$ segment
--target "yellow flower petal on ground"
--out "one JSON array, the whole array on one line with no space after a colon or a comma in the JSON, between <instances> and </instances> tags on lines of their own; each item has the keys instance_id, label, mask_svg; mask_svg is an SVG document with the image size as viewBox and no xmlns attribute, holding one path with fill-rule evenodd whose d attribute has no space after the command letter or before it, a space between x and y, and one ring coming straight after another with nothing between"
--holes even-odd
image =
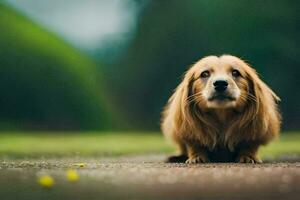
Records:
<instances>
[{"instance_id":1,"label":"yellow flower petal on ground","mask_svg":"<svg viewBox=\"0 0 300 200\"><path fill-rule=\"evenodd\" d=\"M38 183L43 187L47 188L51 188L54 184L54 180L51 176L47 175L43 175L45 176L42 176L38 178Z\"/></svg>"},{"instance_id":2,"label":"yellow flower petal on ground","mask_svg":"<svg viewBox=\"0 0 300 200\"><path fill-rule=\"evenodd\" d=\"M72 182L76 182L79 178L79 176L77 172L78 171L72 170L68 170L67 173L67 177L68 181Z\"/></svg>"},{"instance_id":3,"label":"yellow flower petal on ground","mask_svg":"<svg viewBox=\"0 0 300 200\"><path fill-rule=\"evenodd\" d=\"M86 163L77 163L73 165L75 165L75 166L83 168L84 167L86 167Z\"/></svg>"}]
</instances>

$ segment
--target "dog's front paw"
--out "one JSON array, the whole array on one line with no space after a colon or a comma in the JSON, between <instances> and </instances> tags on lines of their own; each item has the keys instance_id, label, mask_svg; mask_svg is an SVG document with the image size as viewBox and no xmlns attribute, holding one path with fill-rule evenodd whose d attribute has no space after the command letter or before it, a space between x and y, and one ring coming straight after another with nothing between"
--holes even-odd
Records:
<instances>
[{"instance_id":1,"label":"dog's front paw","mask_svg":"<svg viewBox=\"0 0 300 200\"><path fill-rule=\"evenodd\" d=\"M198 156L191 157L187 160L186 161L187 164L192 164L201 163L205 163L210 162L206 155L196 155Z\"/></svg>"},{"instance_id":2,"label":"dog's front paw","mask_svg":"<svg viewBox=\"0 0 300 200\"><path fill-rule=\"evenodd\" d=\"M255 156L246 155L242 155L238 157L236 161L236 162L241 163L253 163L251 164L258 163L262 163L262 160L258 158Z\"/></svg>"}]
</instances>

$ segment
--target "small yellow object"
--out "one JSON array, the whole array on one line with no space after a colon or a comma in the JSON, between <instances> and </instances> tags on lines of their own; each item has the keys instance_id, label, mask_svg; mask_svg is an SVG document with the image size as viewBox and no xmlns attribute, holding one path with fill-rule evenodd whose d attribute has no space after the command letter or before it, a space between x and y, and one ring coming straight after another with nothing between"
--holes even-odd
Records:
<instances>
[{"instance_id":1,"label":"small yellow object","mask_svg":"<svg viewBox=\"0 0 300 200\"><path fill-rule=\"evenodd\" d=\"M78 175L77 171L73 170L68 170L67 173L67 179L71 182L75 182L79 179L79 175Z\"/></svg>"},{"instance_id":2,"label":"small yellow object","mask_svg":"<svg viewBox=\"0 0 300 200\"><path fill-rule=\"evenodd\" d=\"M82 168L86 166L86 164L84 163L78 163L74 164L74 165Z\"/></svg>"},{"instance_id":3,"label":"small yellow object","mask_svg":"<svg viewBox=\"0 0 300 200\"><path fill-rule=\"evenodd\" d=\"M42 176L38 178L38 183L43 187L47 188L51 188L54 184L54 180L51 176L47 175L43 175L45 176Z\"/></svg>"}]
</instances>

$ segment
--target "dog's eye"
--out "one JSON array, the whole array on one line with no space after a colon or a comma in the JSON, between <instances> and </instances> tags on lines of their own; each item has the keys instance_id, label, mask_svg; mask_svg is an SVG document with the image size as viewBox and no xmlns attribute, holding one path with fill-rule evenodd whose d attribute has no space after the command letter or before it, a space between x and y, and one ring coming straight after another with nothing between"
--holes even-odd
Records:
<instances>
[{"instance_id":1,"label":"dog's eye","mask_svg":"<svg viewBox=\"0 0 300 200\"><path fill-rule=\"evenodd\" d=\"M232 70L232 76L236 78L237 77L241 76L240 72L237 70Z\"/></svg>"},{"instance_id":2,"label":"dog's eye","mask_svg":"<svg viewBox=\"0 0 300 200\"><path fill-rule=\"evenodd\" d=\"M203 71L200 76L202 78L208 78L210 76L210 72L206 70L207 71Z\"/></svg>"}]
</instances>

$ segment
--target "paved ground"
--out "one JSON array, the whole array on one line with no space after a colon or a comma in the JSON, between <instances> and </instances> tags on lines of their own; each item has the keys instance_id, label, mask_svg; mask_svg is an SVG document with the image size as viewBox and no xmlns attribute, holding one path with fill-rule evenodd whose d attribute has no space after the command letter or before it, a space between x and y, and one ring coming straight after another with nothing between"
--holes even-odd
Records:
<instances>
[{"instance_id":1,"label":"paved ground","mask_svg":"<svg viewBox=\"0 0 300 200\"><path fill-rule=\"evenodd\" d=\"M201 164L197 165L175 164L166 164L162 162L164 156L137 156L133 157L86 159L79 158L43 159L30 160L22 159L17 160L1 159L0 164L0 200L15 199L70 199L74 200L79 199L171 199L232 199L299 199L300 193L300 163L296 160L288 162L268 163L256 165L250 164ZM55 183L53 187L49 189L43 188L36 183L37 177L43 174L51 175L54 179ZM71 183L66 180L66 170L71 168L76 169L80 175L80 179L76 183ZM78 165L79 163L84 163L83 168Z\"/></svg>"}]
</instances>

